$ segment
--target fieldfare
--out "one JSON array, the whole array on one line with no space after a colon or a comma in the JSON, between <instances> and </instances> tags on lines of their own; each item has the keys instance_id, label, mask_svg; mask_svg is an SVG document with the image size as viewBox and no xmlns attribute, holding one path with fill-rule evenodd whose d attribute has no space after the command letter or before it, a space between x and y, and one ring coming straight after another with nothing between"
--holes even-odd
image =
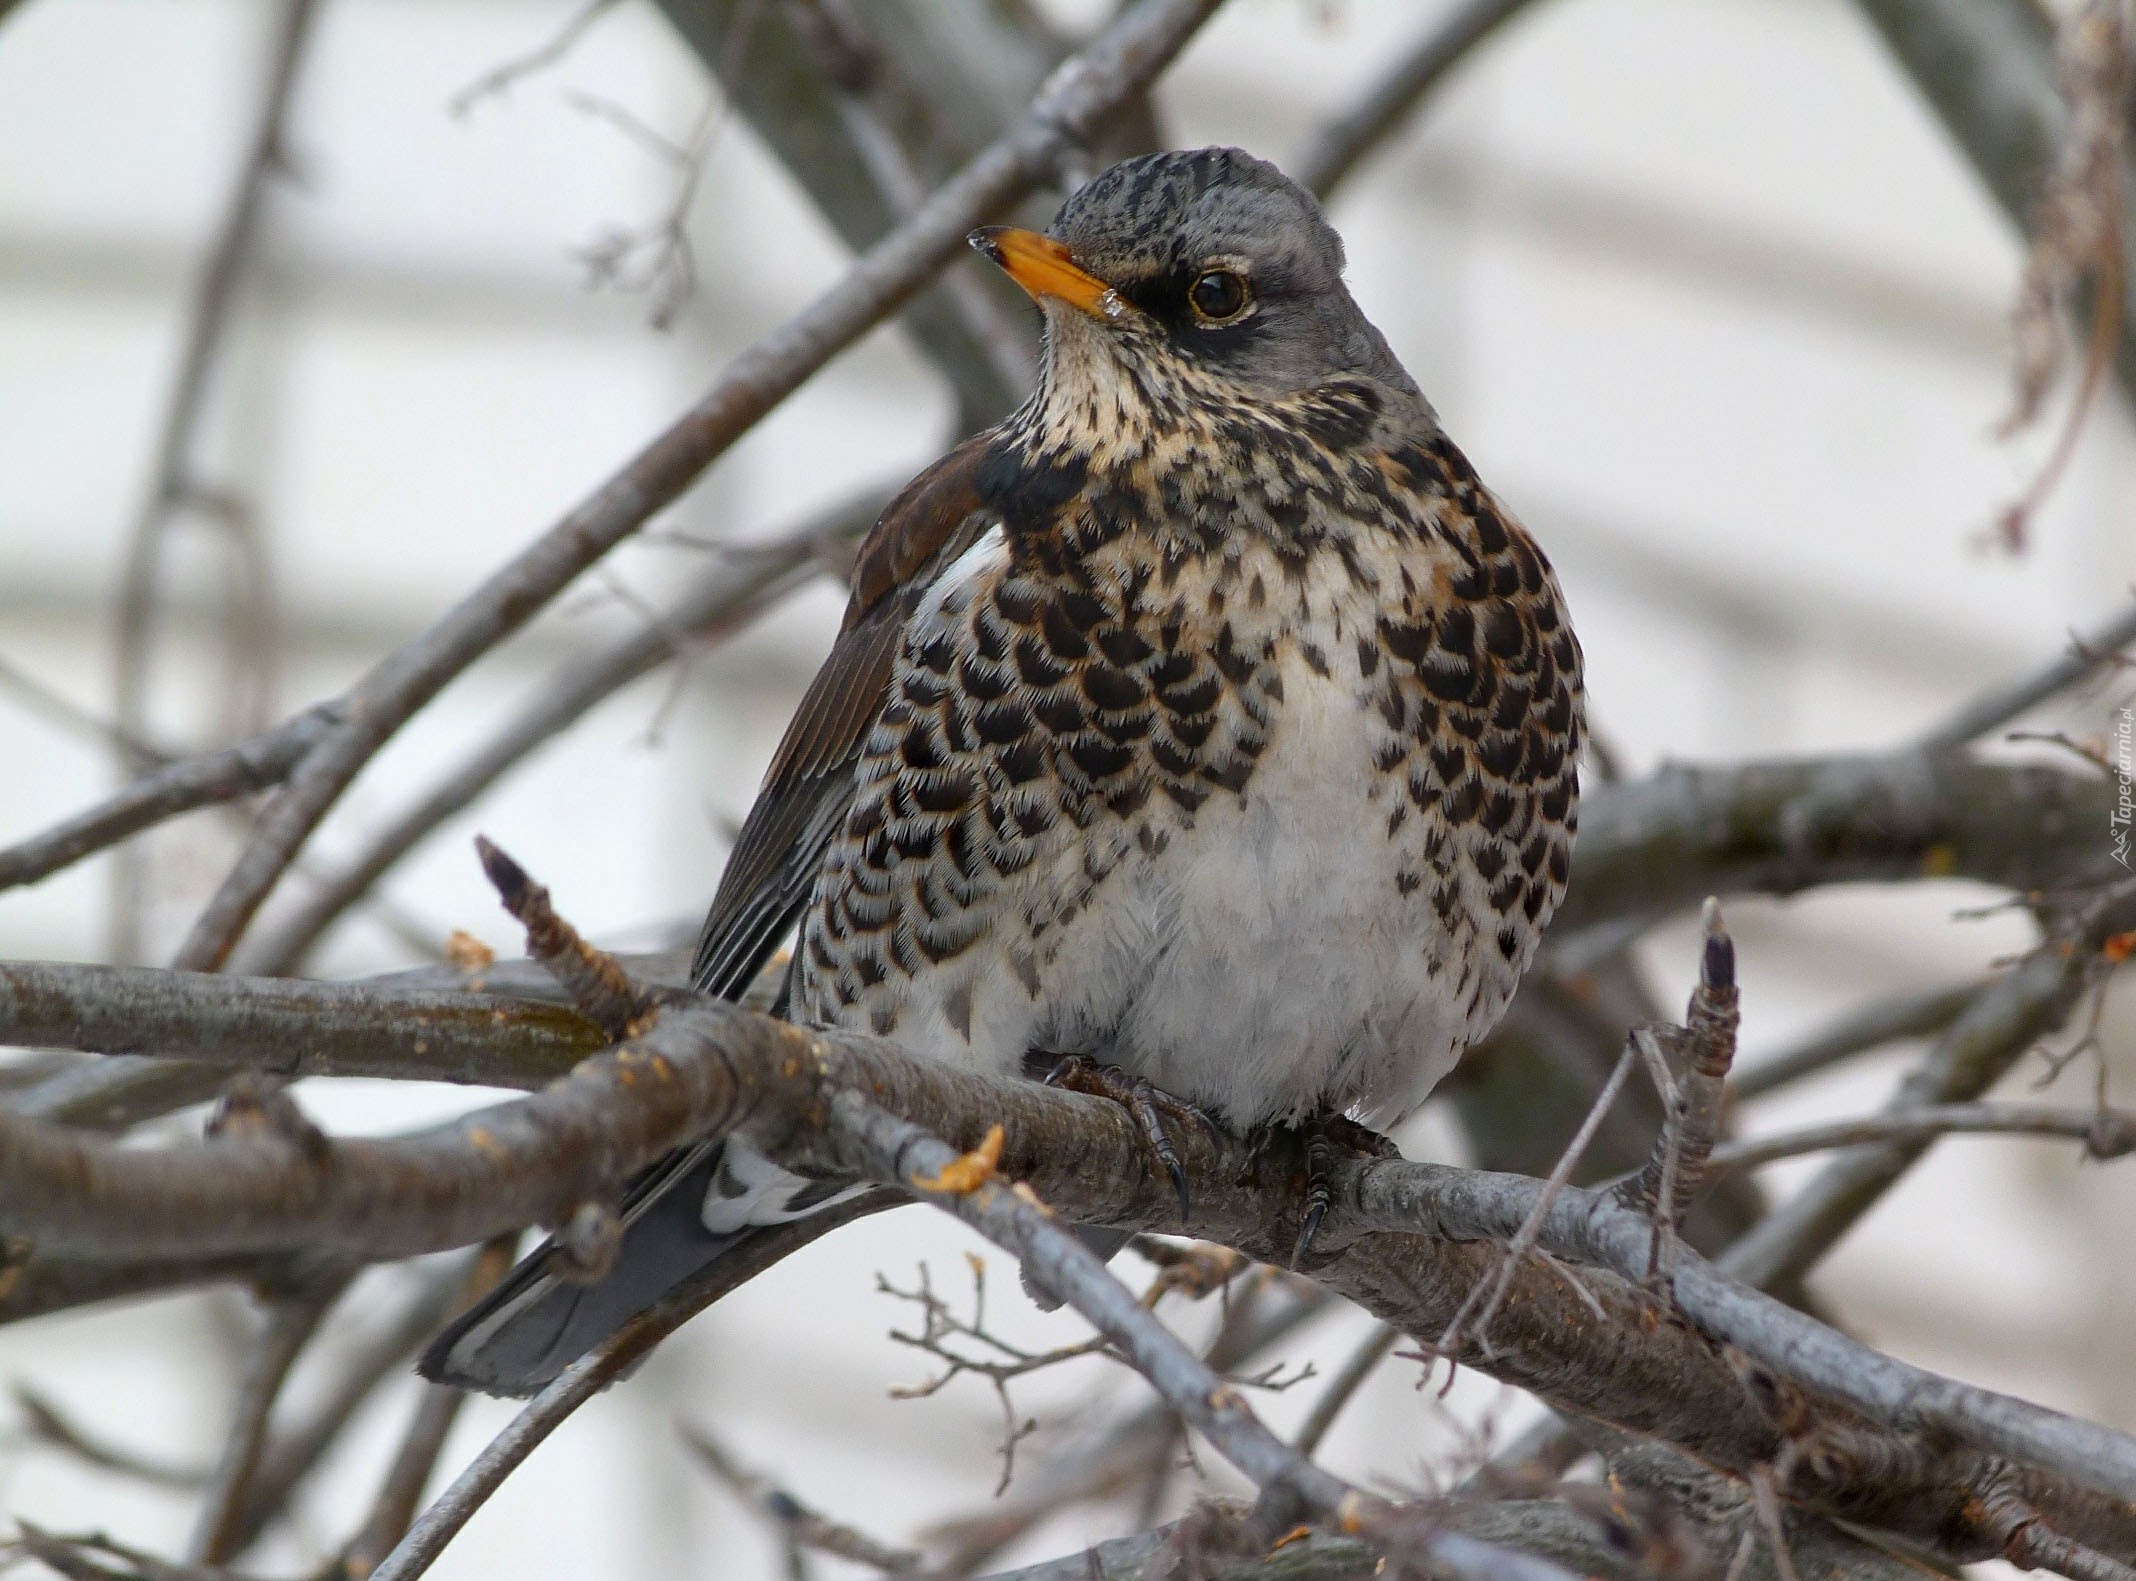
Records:
<instances>
[{"instance_id":1,"label":"fieldfare","mask_svg":"<svg viewBox=\"0 0 2136 1581\"><path fill-rule=\"evenodd\" d=\"M1131 1099L1165 1155L1157 1093L1236 1131L1341 1116L1379 1127L1409 1112L1504 1011L1568 877L1582 721L1579 650L1551 569L1531 539L1489 493L1343 282L1344 249L1313 198L1268 164L1230 148L1138 157L1107 170L1065 202L1047 234L990 228L971 239L1038 301L1046 327L1042 378L1023 407L923 472L887 510L861 549L841 633L789 726L713 900L695 960L699 989L733 998L799 922L782 1008L798 1022L870 1031L929 1059L1003 1073L1070 1058L1087 1082ZM801 1181L732 1139L700 1145L649 1173L630 1194L619 1260L596 1284L565 1283L540 1254L432 1348L426 1371L493 1392L534 1389L704 1264L834 1197L839 1184Z\"/></svg>"}]
</instances>

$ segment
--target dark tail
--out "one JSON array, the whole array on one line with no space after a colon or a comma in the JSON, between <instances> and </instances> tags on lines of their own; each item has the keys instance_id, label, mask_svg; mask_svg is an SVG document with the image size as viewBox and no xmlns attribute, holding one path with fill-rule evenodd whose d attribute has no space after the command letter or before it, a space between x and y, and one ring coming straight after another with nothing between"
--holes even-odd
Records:
<instances>
[{"instance_id":1,"label":"dark tail","mask_svg":"<svg viewBox=\"0 0 2136 1581\"><path fill-rule=\"evenodd\" d=\"M516 1267L496 1289L449 1325L423 1353L417 1369L433 1381L497 1395L531 1396L642 1313L670 1297L690 1301L692 1311L717 1299L833 1229L912 1199L895 1189L808 1184L791 1199L801 1214L781 1222L714 1233L703 1222L708 1190L721 1167L722 1143L716 1141L680 1150L633 1181L621 1204L622 1238L613 1269L596 1283L574 1283L560 1276L556 1249L546 1244Z\"/></svg>"},{"instance_id":2,"label":"dark tail","mask_svg":"<svg viewBox=\"0 0 2136 1581\"><path fill-rule=\"evenodd\" d=\"M757 1234L753 1229L715 1235L702 1224L702 1203L720 1155L717 1146L691 1150L636 1184L624 1206L625 1225L615 1264L607 1276L594 1283L571 1283L557 1273L558 1252L548 1244L521 1262L496 1289L449 1325L425 1351L417 1366L425 1378L486 1393L517 1396L533 1394L640 1313Z\"/></svg>"}]
</instances>

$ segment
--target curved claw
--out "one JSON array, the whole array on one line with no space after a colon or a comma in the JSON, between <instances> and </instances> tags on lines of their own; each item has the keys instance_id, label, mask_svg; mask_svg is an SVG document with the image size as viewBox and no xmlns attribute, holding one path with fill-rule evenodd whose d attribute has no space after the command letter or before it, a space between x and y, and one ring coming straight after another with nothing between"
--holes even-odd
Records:
<instances>
[{"instance_id":1,"label":"curved claw","mask_svg":"<svg viewBox=\"0 0 2136 1581\"><path fill-rule=\"evenodd\" d=\"M1325 1186L1322 1182L1321 1189L1323 1194L1319 1200L1310 1200L1290 1261L1292 1271L1299 1271L1327 1214L1329 1203L1325 1195Z\"/></svg>"},{"instance_id":2,"label":"curved claw","mask_svg":"<svg viewBox=\"0 0 2136 1581\"><path fill-rule=\"evenodd\" d=\"M1307 1206L1291 1260L1292 1269L1300 1268L1329 1212L1332 1201L1331 1172L1340 1149L1367 1158L1400 1157L1399 1150L1391 1140L1339 1114L1325 1115L1304 1122Z\"/></svg>"},{"instance_id":3,"label":"curved claw","mask_svg":"<svg viewBox=\"0 0 2136 1581\"><path fill-rule=\"evenodd\" d=\"M1123 1106L1135 1118L1155 1159L1164 1169L1176 1192L1183 1222L1191 1216L1191 1196L1186 1172L1164 1123L1165 1114L1199 1124L1214 1141L1223 1135L1212 1118L1200 1109L1114 1066L1106 1065L1076 1054L1061 1058L1042 1078L1043 1084L1111 1100Z\"/></svg>"},{"instance_id":4,"label":"curved claw","mask_svg":"<svg viewBox=\"0 0 2136 1581\"><path fill-rule=\"evenodd\" d=\"M1293 1270L1301 1267L1330 1208L1332 1192L1328 1176L1335 1159L1335 1147L1324 1125L1309 1123L1305 1139L1306 1195L1307 1206L1291 1261Z\"/></svg>"}]
</instances>

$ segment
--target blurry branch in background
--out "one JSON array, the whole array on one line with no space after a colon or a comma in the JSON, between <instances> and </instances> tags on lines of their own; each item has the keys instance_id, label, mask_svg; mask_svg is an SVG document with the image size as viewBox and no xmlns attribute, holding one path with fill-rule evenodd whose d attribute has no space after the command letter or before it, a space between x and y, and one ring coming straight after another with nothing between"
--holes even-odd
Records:
<instances>
[{"instance_id":1,"label":"blurry branch in background","mask_svg":"<svg viewBox=\"0 0 2136 1581\"><path fill-rule=\"evenodd\" d=\"M1042 19L1019 4L996 5L977 0L892 0L862 8L831 0L661 0L661 9L740 113L801 185L840 236L857 251L871 247L913 211L918 201L1013 124L1067 48ZM932 285L903 309L901 320L956 393L958 428L968 432L992 422L1020 401L1029 383L1028 337L987 283L962 271Z\"/></svg>"},{"instance_id":2,"label":"blurry branch in background","mask_svg":"<svg viewBox=\"0 0 2136 1581\"><path fill-rule=\"evenodd\" d=\"M2128 951L2119 940L2128 929L2126 884L2099 897L2067 934L2052 938L1982 989L1969 1006L1914 1064L1885 1106L1885 1115L1901 1116L1922 1107L1974 1103L2045 1038L2063 1025L2085 994L2095 991ZM1740 1277L1761 1284L1802 1272L1833 1246L1928 1149L1932 1134L1868 1144L1843 1151L1771 1216L1730 1247L1725 1264Z\"/></svg>"},{"instance_id":3,"label":"blurry branch in background","mask_svg":"<svg viewBox=\"0 0 2136 1581\"><path fill-rule=\"evenodd\" d=\"M2017 1103L1908 1104L1881 1115L1832 1122L1720 1145L1710 1160L1712 1169L1749 1168L1807 1153L1882 1141L1922 1142L1944 1136L2005 1134L2081 1141L2085 1158L2104 1161L2136 1151L2136 1113L2100 1108L2078 1110Z\"/></svg>"},{"instance_id":4,"label":"blurry branch in background","mask_svg":"<svg viewBox=\"0 0 2136 1581\"><path fill-rule=\"evenodd\" d=\"M172 761L143 773L111 798L40 835L0 850L0 889L34 883L104 849L187 812L235 800L276 786L339 720L338 709L321 704L227 749Z\"/></svg>"},{"instance_id":5,"label":"blurry branch in background","mask_svg":"<svg viewBox=\"0 0 2136 1581\"><path fill-rule=\"evenodd\" d=\"M365 1521L342 1550L337 1571L352 1581L369 1575L408 1532L422 1506L422 1500L465 1397L462 1391L426 1382ZM509 1269L517 1253L520 1236L513 1231L488 1241L453 1282L452 1299L439 1317L452 1316L493 1288ZM400 1366L437 1330L437 1322L409 1334L405 1328L390 1338ZM278 1496L264 1495L257 1500L250 1536L256 1538L283 1502L290 1479Z\"/></svg>"},{"instance_id":6,"label":"blurry branch in background","mask_svg":"<svg viewBox=\"0 0 2136 1581\"><path fill-rule=\"evenodd\" d=\"M2059 45L2053 21L2036 0L1857 0L1862 9L2032 249L2017 305L2018 361L2012 427L2034 422L2063 359L2069 314L2085 321L2083 366L2065 423L2031 485L1997 524L2008 544L2021 548L2029 517L2058 477L2109 366L2116 371L2125 393L2136 394L2136 317L2130 310L2136 279L2126 265L2136 241L2130 197L2136 182L2126 157L2130 78L2128 0L2087 0L2062 23Z\"/></svg>"},{"instance_id":7,"label":"blurry branch in background","mask_svg":"<svg viewBox=\"0 0 2136 1581\"><path fill-rule=\"evenodd\" d=\"M560 63L602 16L614 10L618 0L584 0L579 9L541 45L487 71L452 96L448 106L453 115L464 119L485 99L503 94L518 81Z\"/></svg>"},{"instance_id":8,"label":"blurry branch in background","mask_svg":"<svg viewBox=\"0 0 2136 1581\"><path fill-rule=\"evenodd\" d=\"M1286 167L1295 180L1325 200L1373 151L1406 126L1446 78L1473 50L1535 0L1457 0L1449 16L1441 20L1352 106L1324 124Z\"/></svg>"},{"instance_id":9,"label":"blurry branch in background","mask_svg":"<svg viewBox=\"0 0 2136 1581\"><path fill-rule=\"evenodd\" d=\"M202 1515L189 1546L188 1563L216 1566L233 1556L239 1545L239 1523L267 1445L270 1417L290 1372L328 1313L346 1291L356 1271L354 1265L321 1262L303 1281L268 1300L264 1333L248 1351L221 1457L208 1482Z\"/></svg>"},{"instance_id":10,"label":"blurry branch in background","mask_svg":"<svg viewBox=\"0 0 2136 1581\"><path fill-rule=\"evenodd\" d=\"M139 738L148 732L154 631L172 527L189 510L217 526L232 573L225 729L243 730L243 708L258 712L271 707L275 645L263 530L248 504L224 487L204 481L194 453L208 408L211 380L226 350L240 283L260 235L268 182L287 169L286 129L294 86L317 9L317 0L284 0L278 9L262 101L221 229L213 242L185 322L184 339L151 466L149 493L129 533L117 615L114 723L124 737ZM129 964L139 958L146 882L143 851L126 848L115 869L113 958Z\"/></svg>"},{"instance_id":11,"label":"blurry branch in background","mask_svg":"<svg viewBox=\"0 0 2136 1581\"><path fill-rule=\"evenodd\" d=\"M887 502L888 493L870 491L766 542L716 549L717 563L654 621L618 645L545 680L526 707L401 817L368 836L363 851L329 881L308 893L295 914L278 920L269 946L244 960L246 968L268 976L297 971L316 942L350 907L442 823L465 809L529 754L621 688L672 660L689 658L691 648L707 648L739 631L812 574L825 555L859 539Z\"/></svg>"},{"instance_id":12,"label":"blurry branch in background","mask_svg":"<svg viewBox=\"0 0 2136 1581\"><path fill-rule=\"evenodd\" d=\"M821 1515L766 1476L741 1466L706 1428L686 1424L679 1429L683 1442L706 1469L773 1527L789 1547L847 1559L891 1575L908 1575L919 1571L924 1557L919 1551L887 1545L850 1526Z\"/></svg>"},{"instance_id":13,"label":"blurry branch in background","mask_svg":"<svg viewBox=\"0 0 2136 1581\"><path fill-rule=\"evenodd\" d=\"M2136 642L2136 603L2130 604L2089 633L2072 636L2067 648L2030 674L1976 696L1921 737L1919 744L1929 750L1957 747L1979 739L2022 716L2037 705L2066 692L2094 676L2114 670L2124 651Z\"/></svg>"}]
</instances>

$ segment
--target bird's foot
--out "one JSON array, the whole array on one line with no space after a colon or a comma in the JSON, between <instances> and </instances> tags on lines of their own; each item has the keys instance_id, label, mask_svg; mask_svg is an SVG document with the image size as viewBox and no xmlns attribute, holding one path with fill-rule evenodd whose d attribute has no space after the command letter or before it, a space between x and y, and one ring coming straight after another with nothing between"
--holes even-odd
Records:
<instances>
[{"instance_id":1,"label":"bird's foot","mask_svg":"<svg viewBox=\"0 0 2136 1581\"><path fill-rule=\"evenodd\" d=\"M1176 1123L1197 1125L1214 1140L1223 1135L1213 1119L1198 1107L1116 1066L1101 1063L1077 1054L1060 1058L1043 1077L1044 1084L1113 1101L1123 1106L1136 1119L1154 1156L1167 1173L1178 1196L1182 1219L1189 1217L1191 1202L1186 1174L1164 1122L1168 1116Z\"/></svg>"},{"instance_id":2,"label":"bird's foot","mask_svg":"<svg viewBox=\"0 0 2136 1581\"><path fill-rule=\"evenodd\" d=\"M1390 1139L1336 1112L1307 1118L1295 1127L1304 1139L1306 1171L1306 1209L1291 1261L1292 1269L1301 1267L1332 1205L1332 1170L1343 1154L1370 1159L1400 1157L1399 1149Z\"/></svg>"}]
</instances>

